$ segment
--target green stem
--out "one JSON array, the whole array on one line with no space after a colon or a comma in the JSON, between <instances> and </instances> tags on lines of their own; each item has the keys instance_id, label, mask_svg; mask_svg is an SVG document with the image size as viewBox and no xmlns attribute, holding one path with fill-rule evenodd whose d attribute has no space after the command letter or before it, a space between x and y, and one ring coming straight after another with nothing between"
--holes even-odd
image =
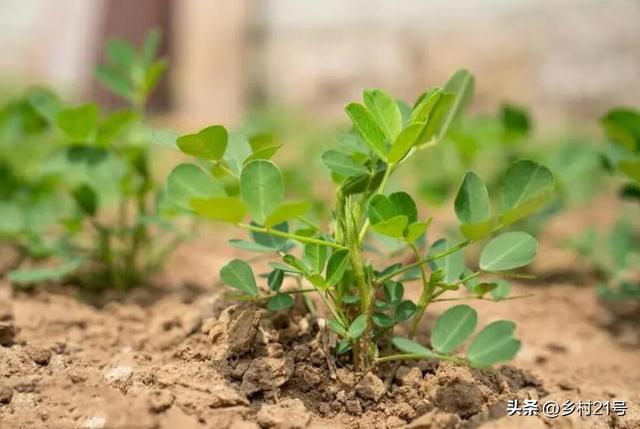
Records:
<instances>
[{"instance_id":1,"label":"green stem","mask_svg":"<svg viewBox=\"0 0 640 429\"><path fill-rule=\"evenodd\" d=\"M383 283L399 274L401 274L414 268L447 256L473 243L473 240L466 240L444 251L426 259L404 266L404 267L378 279L377 278L377 283Z\"/></svg>"},{"instance_id":2,"label":"green stem","mask_svg":"<svg viewBox=\"0 0 640 429\"><path fill-rule=\"evenodd\" d=\"M392 361L413 360L420 360L430 358L442 360L446 361L450 361L462 364L467 364L466 359L460 357L435 354L428 356L422 354L418 354L406 353L404 354L398 354L385 356L376 358L376 363L380 363Z\"/></svg>"},{"instance_id":3,"label":"green stem","mask_svg":"<svg viewBox=\"0 0 640 429\"><path fill-rule=\"evenodd\" d=\"M214 165L219 168L227 174L233 177L238 180L240 180L240 176L227 167L220 161L214 161Z\"/></svg>"},{"instance_id":4,"label":"green stem","mask_svg":"<svg viewBox=\"0 0 640 429\"><path fill-rule=\"evenodd\" d=\"M461 297L453 298L435 299L430 302L447 302L453 301L476 300L482 300L487 301L498 302L510 300L515 300L520 299L529 298L536 295L533 293L518 295L501 299L488 298L484 297Z\"/></svg>"},{"instance_id":5,"label":"green stem","mask_svg":"<svg viewBox=\"0 0 640 429\"><path fill-rule=\"evenodd\" d=\"M237 226L251 231L264 233L284 238L295 240L304 243L321 245L338 249L347 249L345 247L333 242L326 241L311 237L307 237L289 233L273 229L243 223L239 223L235 225Z\"/></svg>"}]
</instances>

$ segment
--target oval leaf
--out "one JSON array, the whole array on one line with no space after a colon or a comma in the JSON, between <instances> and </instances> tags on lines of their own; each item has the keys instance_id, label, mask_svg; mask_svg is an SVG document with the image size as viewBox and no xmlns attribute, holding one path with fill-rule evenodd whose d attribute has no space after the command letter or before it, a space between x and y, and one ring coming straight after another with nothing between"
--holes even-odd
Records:
<instances>
[{"instance_id":1,"label":"oval leaf","mask_svg":"<svg viewBox=\"0 0 640 429\"><path fill-rule=\"evenodd\" d=\"M266 219L264 223L264 227L269 227L303 215L308 212L311 207L311 203L306 201L299 202L286 202L278 206Z\"/></svg>"},{"instance_id":2,"label":"oval leaf","mask_svg":"<svg viewBox=\"0 0 640 429\"><path fill-rule=\"evenodd\" d=\"M372 115L363 105L356 103L350 103L345 108L346 112L352 120L353 124L372 151L381 159L385 159L388 151L384 133L380 129Z\"/></svg>"},{"instance_id":3,"label":"oval leaf","mask_svg":"<svg viewBox=\"0 0 640 429\"><path fill-rule=\"evenodd\" d=\"M329 286L333 286L339 282L342 278L345 272L349 262L349 249L340 249L332 254L328 262L326 272L326 281Z\"/></svg>"},{"instance_id":4,"label":"oval leaf","mask_svg":"<svg viewBox=\"0 0 640 429\"><path fill-rule=\"evenodd\" d=\"M168 177L166 182L167 196L170 198L171 202L181 209L191 211L191 199L195 197L220 196L224 196L224 191L221 185L210 175L195 165L191 164L180 164L172 170Z\"/></svg>"},{"instance_id":5,"label":"oval leaf","mask_svg":"<svg viewBox=\"0 0 640 429\"><path fill-rule=\"evenodd\" d=\"M507 171L501 181L499 193L499 201L500 209L502 214L501 221L504 225L508 225L532 213L548 202L551 198L553 194L555 185L553 176L547 168L532 161L524 160L520 160L513 164Z\"/></svg>"},{"instance_id":6,"label":"oval leaf","mask_svg":"<svg viewBox=\"0 0 640 429\"><path fill-rule=\"evenodd\" d=\"M208 198L192 198L190 202L191 208L202 217L212 220L234 223L241 222L244 218L246 211L244 203L236 197L210 197Z\"/></svg>"},{"instance_id":7,"label":"oval leaf","mask_svg":"<svg viewBox=\"0 0 640 429\"><path fill-rule=\"evenodd\" d=\"M402 116L399 108L395 100L384 91L377 89L364 90L363 96L363 100L366 107L372 115L378 126L386 136L389 141L393 141L398 135L402 128Z\"/></svg>"},{"instance_id":8,"label":"oval leaf","mask_svg":"<svg viewBox=\"0 0 640 429\"><path fill-rule=\"evenodd\" d=\"M359 338L365 330L367 325L367 315L362 314L355 319L350 326L348 330L348 334L350 338L355 339Z\"/></svg>"},{"instance_id":9,"label":"oval leaf","mask_svg":"<svg viewBox=\"0 0 640 429\"><path fill-rule=\"evenodd\" d=\"M273 213L283 200L284 194L284 188L282 176L279 169L271 162L267 160L255 160L246 164L242 170L240 182L240 193L242 198L247 205L250 213L255 221L259 224L263 224L268 216Z\"/></svg>"},{"instance_id":10,"label":"oval leaf","mask_svg":"<svg viewBox=\"0 0 640 429\"><path fill-rule=\"evenodd\" d=\"M520 341L516 340L513 336L515 329L515 324L510 321L497 321L488 325L477 335L467 351L467 356L472 366L480 368L488 367L496 363L512 360L520 348Z\"/></svg>"},{"instance_id":11,"label":"oval leaf","mask_svg":"<svg viewBox=\"0 0 640 429\"><path fill-rule=\"evenodd\" d=\"M500 235L491 240L483 249L480 256L479 265L482 271L491 272L505 271L521 267L526 265L533 261L537 253L538 247L536 240L530 235L524 232L508 232Z\"/></svg>"},{"instance_id":12,"label":"oval leaf","mask_svg":"<svg viewBox=\"0 0 640 429\"><path fill-rule=\"evenodd\" d=\"M473 172L468 172L465 176L459 190L455 200L455 210L458 220L463 224L474 224L484 221L489 218L490 212L490 204L488 191L483 181Z\"/></svg>"},{"instance_id":13,"label":"oval leaf","mask_svg":"<svg viewBox=\"0 0 640 429\"><path fill-rule=\"evenodd\" d=\"M396 163L402 160L412 147L416 144L425 125L425 123L412 123L405 128L397 137L393 142L387 157L387 162L392 163Z\"/></svg>"},{"instance_id":14,"label":"oval leaf","mask_svg":"<svg viewBox=\"0 0 640 429\"><path fill-rule=\"evenodd\" d=\"M278 269L274 269L269 275L268 280L268 288L271 290L276 292L279 291L282 285L284 277L284 271Z\"/></svg>"},{"instance_id":15,"label":"oval leaf","mask_svg":"<svg viewBox=\"0 0 640 429\"><path fill-rule=\"evenodd\" d=\"M293 297L289 294L278 293L268 301L267 305L267 309L271 311L279 311L287 309L294 305L294 301Z\"/></svg>"},{"instance_id":16,"label":"oval leaf","mask_svg":"<svg viewBox=\"0 0 640 429\"><path fill-rule=\"evenodd\" d=\"M448 354L452 352L462 344L474 331L477 324L477 314L475 310L467 305L457 305L449 309L438 318L431 334L431 343L435 350L443 354Z\"/></svg>"},{"instance_id":17,"label":"oval leaf","mask_svg":"<svg viewBox=\"0 0 640 429\"><path fill-rule=\"evenodd\" d=\"M196 134L191 134L179 137L177 140L177 146L183 153L200 158L210 160L220 160L224 154L228 143L228 134L226 129L222 126L218 125L214 125L206 128L200 131Z\"/></svg>"},{"instance_id":18,"label":"oval leaf","mask_svg":"<svg viewBox=\"0 0 640 429\"><path fill-rule=\"evenodd\" d=\"M329 168L329 170L342 176L347 177L356 176L360 174L367 174L368 172L367 168L353 160L351 157L341 152L330 150L323 153L321 157L322 162Z\"/></svg>"},{"instance_id":19,"label":"oval leaf","mask_svg":"<svg viewBox=\"0 0 640 429\"><path fill-rule=\"evenodd\" d=\"M254 296L258 296L258 290L252 269L244 260L234 259L226 265L220 270L220 278L224 283L249 295Z\"/></svg>"}]
</instances>

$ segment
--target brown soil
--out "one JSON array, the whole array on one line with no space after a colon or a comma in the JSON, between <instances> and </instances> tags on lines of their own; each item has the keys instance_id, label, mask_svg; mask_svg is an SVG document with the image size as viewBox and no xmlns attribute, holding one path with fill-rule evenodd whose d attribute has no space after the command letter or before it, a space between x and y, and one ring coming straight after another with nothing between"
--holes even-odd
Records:
<instances>
[{"instance_id":1,"label":"brown soil","mask_svg":"<svg viewBox=\"0 0 640 429\"><path fill-rule=\"evenodd\" d=\"M481 325L502 317L516 321L523 348L514 362L495 371L480 371L438 362L417 362L401 366L389 389L382 383L390 368L383 365L376 374L354 374L348 363L335 359L329 351L336 339L324 326L324 319L307 313L300 301L290 313L270 313L247 304L230 305L221 298L214 275L230 255L218 250L227 246L221 239L192 245L173 258L171 275L164 276L166 283L214 285L204 289L184 287L136 292L123 300L96 307L65 292L41 291L34 294L12 293L6 282L0 284L0 428L356 428L573 428L640 428L640 328L627 319L616 318L598 301L588 276L546 285L516 285L515 294L535 292L532 298L501 303L477 302ZM627 401L629 410L626 417L603 416L544 419L537 417L506 417L506 400L513 399ZM436 315L447 308L446 303L434 304L422 331L423 342ZM548 265L562 267L560 251ZM543 261L536 267L545 271Z\"/></svg>"}]
</instances>

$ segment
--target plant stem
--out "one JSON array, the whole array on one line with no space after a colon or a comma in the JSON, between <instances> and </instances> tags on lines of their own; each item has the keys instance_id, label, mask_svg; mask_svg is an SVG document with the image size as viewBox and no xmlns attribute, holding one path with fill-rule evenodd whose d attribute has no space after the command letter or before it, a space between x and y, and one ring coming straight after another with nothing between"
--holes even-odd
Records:
<instances>
[{"instance_id":1,"label":"plant stem","mask_svg":"<svg viewBox=\"0 0 640 429\"><path fill-rule=\"evenodd\" d=\"M326 241L311 237L307 237L289 233L269 228L261 227L253 225L241 223L235 225L237 226L251 231L264 233L280 237L294 240L305 243L321 245L338 249L347 249L345 247L333 242Z\"/></svg>"},{"instance_id":2,"label":"plant stem","mask_svg":"<svg viewBox=\"0 0 640 429\"><path fill-rule=\"evenodd\" d=\"M227 174L233 177L238 180L240 180L240 176L227 167L220 161L214 161L214 165L219 168Z\"/></svg>"},{"instance_id":3,"label":"plant stem","mask_svg":"<svg viewBox=\"0 0 640 429\"><path fill-rule=\"evenodd\" d=\"M404 266L404 267L378 279L377 278L377 283L383 283L399 274L401 274L414 268L447 256L473 243L473 240L466 240L444 251L426 259Z\"/></svg>"},{"instance_id":4,"label":"plant stem","mask_svg":"<svg viewBox=\"0 0 640 429\"><path fill-rule=\"evenodd\" d=\"M529 298L536 295L533 293L518 295L501 299L488 298L482 297L461 297L453 298L435 299L430 302L447 302L453 301L476 300L482 300L495 302L499 302L509 300L515 300L520 299Z\"/></svg>"},{"instance_id":5,"label":"plant stem","mask_svg":"<svg viewBox=\"0 0 640 429\"><path fill-rule=\"evenodd\" d=\"M376 363L380 363L393 361L412 360L433 359L437 359L447 361L455 362L461 364L467 364L466 359L456 356L449 356L445 355L435 354L429 356L422 354L418 354L407 353L403 354L398 354L385 356L376 358Z\"/></svg>"}]
</instances>

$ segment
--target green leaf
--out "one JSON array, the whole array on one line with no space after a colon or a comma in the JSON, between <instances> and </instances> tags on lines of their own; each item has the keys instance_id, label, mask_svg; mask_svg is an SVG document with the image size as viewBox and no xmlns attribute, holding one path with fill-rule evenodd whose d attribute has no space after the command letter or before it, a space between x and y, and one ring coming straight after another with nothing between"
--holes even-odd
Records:
<instances>
[{"instance_id":1,"label":"green leaf","mask_svg":"<svg viewBox=\"0 0 640 429\"><path fill-rule=\"evenodd\" d=\"M435 350L443 354L449 354L459 347L472 333L475 329L477 324L477 314L475 310L467 305L458 305L448 309L447 311L440 315L435 324L431 334L431 343Z\"/></svg>"},{"instance_id":2,"label":"green leaf","mask_svg":"<svg viewBox=\"0 0 640 429\"><path fill-rule=\"evenodd\" d=\"M627 267L627 260L631 253L634 245L634 228L630 224L620 219L614 226L608 238L608 245L612 260L617 269L621 270Z\"/></svg>"},{"instance_id":3,"label":"green leaf","mask_svg":"<svg viewBox=\"0 0 640 429\"><path fill-rule=\"evenodd\" d=\"M387 197L381 194L378 194L373 196L369 202L368 207L368 218L372 225L385 221L390 219L398 214L395 204Z\"/></svg>"},{"instance_id":4,"label":"green leaf","mask_svg":"<svg viewBox=\"0 0 640 429\"><path fill-rule=\"evenodd\" d=\"M248 157L243 161L243 165L251 161L261 159L266 160L271 159L282 145L280 144L275 146L265 147L255 151Z\"/></svg>"},{"instance_id":5,"label":"green leaf","mask_svg":"<svg viewBox=\"0 0 640 429\"><path fill-rule=\"evenodd\" d=\"M479 240L491 234L499 224L497 217L492 217L485 221L480 222L476 223L464 224L460 225L460 230L463 235L467 238L473 240Z\"/></svg>"},{"instance_id":6,"label":"green leaf","mask_svg":"<svg viewBox=\"0 0 640 429\"><path fill-rule=\"evenodd\" d=\"M284 277L284 271L278 269L274 269L269 275L268 280L268 288L271 290L276 292L279 291L283 283Z\"/></svg>"},{"instance_id":7,"label":"green leaf","mask_svg":"<svg viewBox=\"0 0 640 429\"><path fill-rule=\"evenodd\" d=\"M463 110L469 105L473 98L474 92L474 77L466 70L460 69L453 75L445 85L443 89L443 94L448 97L452 97L448 107L447 112L440 123L437 135L437 140L442 140L446 134L453 121L458 118Z\"/></svg>"},{"instance_id":8,"label":"green leaf","mask_svg":"<svg viewBox=\"0 0 640 429\"><path fill-rule=\"evenodd\" d=\"M397 137L393 142L387 157L387 162L394 164L402 160L412 147L418 143L422 130L424 129L425 123L412 123L405 128Z\"/></svg>"},{"instance_id":9,"label":"green leaf","mask_svg":"<svg viewBox=\"0 0 640 429\"><path fill-rule=\"evenodd\" d=\"M483 297L486 294L496 289L498 285L494 282L489 283L487 282L482 282L477 284L474 288L474 294L479 297Z\"/></svg>"},{"instance_id":10,"label":"green leaf","mask_svg":"<svg viewBox=\"0 0 640 429\"><path fill-rule=\"evenodd\" d=\"M618 164L618 169L623 173L636 182L640 184L640 159L627 159L621 160Z\"/></svg>"},{"instance_id":11,"label":"green leaf","mask_svg":"<svg viewBox=\"0 0 640 429\"><path fill-rule=\"evenodd\" d=\"M343 338L338 344L335 349L336 356L337 355L341 355L346 353L351 350L351 343L349 339L347 338Z\"/></svg>"},{"instance_id":12,"label":"green leaf","mask_svg":"<svg viewBox=\"0 0 640 429\"><path fill-rule=\"evenodd\" d=\"M530 235L524 232L506 232L492 239L482 250L479 261L479 266L483 272L494 272L510 270L524 266L532 262L537 253L538 247L536 240Z\"/></svg>"},{"instance_id":13,"label":"green leaf","mask_svg":"<svg viewBox=\"0 0 640 429\"><path fill-rule=\"evenodd\" d=\"M404 300L397 306L395 310L394 317L397 322L401 322L407 320L415 314L417 307L412 301L408 300Z\"/></svg>"},{"instance_id":14,"label":"green leaf","mask_svg":"<svg viewBox=\"0 0 640 429\"><path fill-rule=\"evenodd\" d=\"M263 232L251 231L250 234L256 243L275 249L280 250L286 249L290 247L290 241L286 238ZM289 227L287 222L283 222L273 226L271 229L285 233L289 232Z\"/></svg>"},{"instance_id":15,"label":"green leaf","mask_svg":"<svg viewBox=\"0 0 640 429\"><path fill-rule=\"evenodd\" d=\"M326 281L329 286L333 286L337 284L342 278L345 272L349 262L349 250L345 249L341 249L334 252L329 259L326 270Z\"/></svg>"},{"instance_id":16,"label":"green leaf","mask_svg":"<svg viewBox=\"0 0 640 429\"><path fill-rule=\"evenodd\" d=\"M311 203L306 201L301 201L299 202L285 202L280 205L267 217L264 223L264 227L269 227L306 214L311 209Z\"/></svg>"},{"instance_id":17,"label":"green leaf","mask_svg":"<svg viewBox=\"0 0 640 429\"><path fill-rule=\"evenodd\" d=\"M52 91L48 89L36 87L28 90L26 96L30 106L34 109L44 118L50 123L54 123L57 115L63 108L62 100Z\"/></svg>"},{"instance_id":18,"label":"green leaf","mask_svg":"<svg viewBox=\"0 0 640 429\"><path fill-rule=\"evenodd\" d=\"M637 110L626 108L615 108L608 112L601 120L603 126L607 135L611 141L631 152L640 151L640 114Z\"/></svg>"},{"instance_id":19,"label":"green leaf","mask_svg":"<svg viewBox=\"0 0 640 429\"><path fill-rule=\"evenodd\" d=\"M373 89L363 91L363 100L366 107L372 115L378 126L383 132L389 141L394 141L402 129L402 118L400 110L395 100L382 90Z\"/></svg>"},{"instance_id":20,"label":"green leaf","mask_svg":"<svg viewBox=\"0 0 640 429\"><path fill-rule=\"evenodd\" d=\"M501 121L506 133L507 138L514 138L525 136L527 135L531 127L528 112L523 108L510 104L502 104L500 111Z\"/></svg>"},{"instance_id":21,"label":"green leaf","mask_svg":"<svg viewBox=\"0 0 640 429\"><path fill-rule=\"evenodd\" d=\"M392 344L399 350L405 353L422 356L426 358L434 357L434 353L429 349L407 338L403 337L394 337L392 340Z\"/></svg>"},{"instance_id":22,"label":"green leaf","mask_svg":"<svg viewBox=\"0 0 640 429\"><path fill-rule=\"evenodd\" d=\"M394 204L395 208L395 213L405 215L410 223L416 222L417 218L417 208L415 203L411 196L408 193L400 191L401 192L396 192L389 195L389 200Z\"/></svg>"},{"instance_id":23,"label":"green leaf","mask_svg":"<svg viewBox=\"0 0 640 429\"><path fill-rule=\"evenodd\" d=\"M429 264L432 270L442 270L444 276L443 279L446 283L457 283L461 274L465 268L464 263L464 256L462 250L459 250L446 256L430 262ZM433 257L446 251L452 247L448 241L449 240L443 238L434 242L429 251L429 258Z\"/></svg>"},{"instance_id":24,"label":"green leaf","mask_svg":"<svg viewBox=\"0 0 640 429\"><path fill-rule=\"evenodd\" d=\"M500 279L495 282L496 288L491 291L491 295L497 300L502 300L508 297L510 293L512 288L510 283L504 280Z\"/></svg>"},{"instance_id":25,"label":"green leaf","mask_svg":"<svg viewBox=\"0 0 640 429\"><path fill-rule=\"evenodd\" d=\"M182 136L177 139L177 146L183 152L188 155L208 160L213 160L217 161L221 159L226 150L229 138L227 131L222 125L215 125L206 128L200 131L196 134L191 134Z\"/></svg>"},{"instance_id":26,"label":"green leaf","mask_svg":"<svg viewBox=\"0 0 640 429\"><path fill-rule=\"evenodd\" d=\"M348 337L348 333L346 328L339 322L333 319L330 319L326 322L330 329L331 329L339 335L339 336L344 337Z\"/></svg>"},{"instance_id":27,"label":"green leaf","mask_svg":"<svg viewBox=\"0 0 640 429\"><path fill-rule=\"evenodd\" d=\"M159 60L150 65L146 70L144 74L144 81L143 90L144 94L148 96L153 90L156 87L162 76L168 67L168 63L164 60Z\"/></svg>"},{"instance_id":28,"label":"green leaf","mask_svg":"<svg viewBox=\"0 0 640 429\"><path fill-rule=\"evenodd\" d=\"M59 265L51 267L41 268L33 268L11 271L9 274L9 281L13 284L35 284L45 282L57 282L61 281L81 268L84 262L84 258L78 257L66 261Z\"/></svg>"},{"instance_id":29,"label":"green leaf","mask_svg":"<svg viewBox=\"0 0 640 429\"><path fill-rule=\"evenodd\" d=\"M282 293L278 293L268 301L267 305L267 309L271 311L279 311L287 309L294 305L294 299L290 294Z\"/></svg>"},{"instance_id":30,"label":"green leaf","mask_svg":"<svg viewBox=\"0 0 640 429\"><path fill-rule=\"evenodd\" d=\"M348 336L352 339L356 339L360 337L364 332L367 326L367 315L362 314L356 318L351 324L348 330Z\"/></svg>"},{"instance_id":31,"label":"green leaf","mask_svg":"<svg viewBox=\"0 0 640 429\"><path fill-rule=\"evenodd\" d=\"M148 65L152 63L156 56L161 37L161 33L159 29L155 28L148 32L143 45L141 56L144 64Z\"/></svg>"},{"instance_id":32,"label":"green leaf","mask_svg":"<svg viewBox=\"0 0 640 429\"><path fill-rule=\"evenodd\" d=\"M372 229L376 232L383 235L395 238L399 238L403 237L406 228L408 223L408 218L404 215L399 215L393 217L390 219L372 225Z\"/></svg>"},{"instance_id":33,"label":"green leaf","mask_svg":"<svg viewBox=\"0 0 640 429\"><path fill-rule=\"evenodd\" d=\"M240 182L240 193L247 206L254 220L259 224L264 224L267 217L273 213L282 202L284 195L284 188L283 179L279 169L272 162L265 160L255 160L245 165L242 170Z\"/></svg>"},{"instance_id":34,"label":"green leaf","mask_svg":"<svg viewBox=\"0 0 640 429\"><path fill-rule=\"evenodd\" d=\"M134 93L134 89L129 77L114 68L103 65L97 65L95 72L95 76L103 85L116 94L126 99L131 99Z\"/></svg>"},{"instance_id":35,"label":"green leaf","mask_svg":"<svg viewBox=\"0 0 640 429\"><path fill-rule=\"evenodd\" d=\"M376 123L372 115L363 105L356 103L350 103L345 108L346 113L348 114L356 128L372 151L381 159L385 159L388 151L384 133L380 129Z\"/></svg>"},{"instance_id":36,"label":"green leaf","mask_svg":"<svg viewBox=\"0 0 640 429\"><path fill-rule=\"evenodd\" d=\"M96 213L98 205L98 200L97 196L95 192L88 184L83 184L73 190L72 193L74 199L76 203L82 212L90 216L94 216Z\"/></svg>"},{"instance_id":37,"label":"green leaf","mask_svg":"<svg viewBox=\"0 0 640 429\"><path fill-rule=\"evenodd\" d=\"M220 271L220 278L225 284L241 291L246 294L253 296L258 296L258 290L253 272L250 266L245 261L238 259L234 259L224 266Z\"/></svg>"},{"instance_id":38,"label":"green leaf","mask_svg":"<svg viewBox=\"0 0 640 429\"><path fill-rule=\"evenodd\" d=\"M412 111L409 119L409 123L413 123L417 122L422 123L426 123L434 107L438 102L443 92L441 88L435 87L425 93L420 97Z\"/></svg>"},{"instance_id":39,"label":"green leaf","mask_svg":"<svg viewBox=\"0 0 640 429\"><path fill-rule=\"evenodd\" d=\"M473 172L467 172L463 180L455 200L455 210L458 220L463 224L475 224L486 220L490 215L490 206L489 195L486 187L482 180Z\"/></svg>"},{"instance_id":40,"label":"green leaf","mask_svg":"<svg viewBox=\"0 0 640 429\"><path fill-rule=\"evenodd\" d=\"M199 215L210 220L222 221L226 222L235 223L241 222L245 218L246 208L243 202L239 199L235 197L209 197L207 198L192 198L190 202L191 208Z\"/></svg>"},{"instance_id":41,"label":"green leaf","mask_svg":"<svg viewBox=\"0 0 640 429\"><path fill-rule=\"evenodd\" d=\"M279 249L252 242L236 239L230 239L229 243L232 247L243 250L255 252L269 253L278 251Z\"/></svg>"},{"instance_id":42,"label":"green leaf","mask_svg":"<svg viewBox=\"0 0 640 429\"><path fill-rule=\"evenodd\" d=\"M283 261L287 264L293 267L300 272L306 274L304 275L309 274L309 269L304 262L293 255L289 254L287 254L283 256Z\"/></svg>"},{"instance_id":43,"label":"green leaf","mask_svg":"<svg viewBox=\"0 0 640 429\"><path fill-rule=\"evenodd\" d=\"M467 352L467 356L472 366L479 368L489 367L497 363L511 360L517 353L520 348L520 341L516 340L513 336L515 329L515 324L510 321L496 321L486 326L475 338L471 344Z\"/></svg>"},{"instance_id":44,"label":"green leaf","mask_svg":"<svg viewBox=\"0 0 640 429\"><path fill-rule=\"evenodd\" d=\"M199 197L224 196L224 190L220 184L210 175L195 165L191 164L180 164L172 170L167 178L166 185L167 195L172 203L183 210L192 211L191 199Z\"/></svg>"},{"instance_id":45,"label":"green leaf","mask_svg":"<svg viewBox=\"0 0 640 429\"><path fill-rule=\"evenodd\" d=\"M502 213L500 222L504 225L508 225L532 213L545 204L550 200L553 194L555 185L553 177L550 171L545 167L534 162L526 160L520 160L513 164L507 171L500 184L499 199L500 209Z\"/></svg>"},{"instance_id":46,"label":"green leaf","mask_svg":"<svg viewBox=\"0 0 640 429\"><path fill-rule=\"evenodd\" d=\"M124 71L129 71L135 58L135 52L132 46L127 41L120 39L112 39L107 42L106 51L107 55L112 62Z\"/></svg>"},{"instance_id":47,"label":"green leaf","mask_svg":"<svg viewBox=\"0 0 640 429\"><path fill-rule=\"evenodd\" d=\"M384 284L384 290L385 298L387 302L394 305L399 304L402 300L404 293L404 288L401 282L389 281Z\"/></svg>"},{"instance_id":48,"label":"green leaf","mask_svg":"<svg viewBox=\"0 0 640 429\"><path fill-rule=\"evenodd\" d=\"M60 111L56 118L56 123L61 130L70 138L76 141L87 141L95 131L97 127L99 113L98 108L95 104L87 104L74 108Z\"/></svg>"},{"instance_id":49,"label":"green leaf","mask_svg":"<svg viewBox=\"0 0 640 429\"><path fill-rule=\"evenodd\" d=\"M313 273L322 273L328 256L328 250L327 246L322 245L318 244L309 243L304 245L304 259L308 266L309 266Z\"/></svg>"},{"instance_id":50,"label":"green leaf","mask_svg":"<svg viewBox=\"0 0 640 429\"><path fill-rule=\"evenodd\" d=\"M322 154L321 159L324 165L331 171L345 177L356 176L360 174L367 174L368 172L367 168L353 160L351 157L341 152L334 150L328 150Z\"/></svg>"},{"instance_id":51,"label":"green leaf","mask_svg":"<svg viewBox=\"0 0 640 429\"><path fill-rule=\"evenodd\" d=\"M388 328L393 326L396 322L392 317L386 314L382 313L373 313L372 318L373 322L379 327L384 328Z\"/></svg>"},{"instance_id":52,"label":"green leaf","mask_svg":"<svg viewBox=\"0 0 640 429\"><path fill-rule=\"evenodd\" d=\"M426 231L428 224L423 222L414 222L408 226L404 238L408 243L412 243L419 239Z\"/></svg>"}]
</instances>

